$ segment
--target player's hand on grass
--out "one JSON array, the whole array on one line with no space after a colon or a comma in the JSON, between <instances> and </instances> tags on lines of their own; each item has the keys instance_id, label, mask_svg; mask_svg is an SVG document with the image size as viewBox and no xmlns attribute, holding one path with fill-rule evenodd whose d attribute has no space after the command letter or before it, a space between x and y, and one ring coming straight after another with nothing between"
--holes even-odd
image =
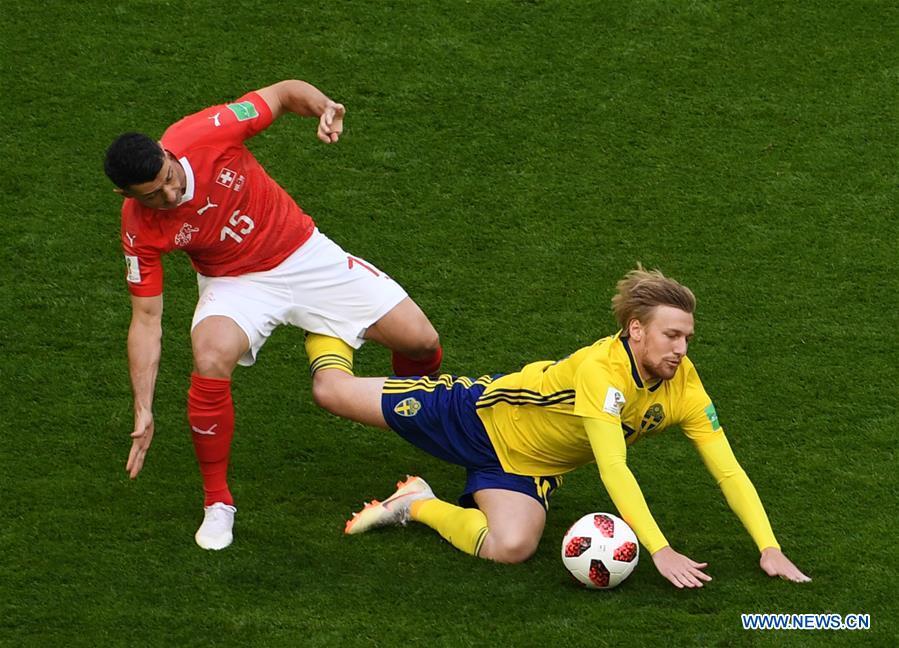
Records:
<instances>
[{"instance_id":1,"label":"player's hand on grass","mask_svg":"<svg viewBox=\"0 0 899 648\"><path fill-rule=\"evenodd\" d=\"M134 430L131 435L132 440L132 444L126 465L126 469L129 473L129 478L134 479L142 469L146 454L152 440L154 429L154 423L152 411L148 410L138 410L135 414Z\"/></svg>"},{"instance_id":2,"label":"player's hand on grass","mask_svg":"<svg viewBox=\"0 0 899 648\"><path fill-rule=\"evenodd\" d=\"M343 120L345 113L345 107L341 104L329 100L320 118L317 134L320 140L326 143L336 143L343 129Z\"/></svg>"},{"instance_id":3,"label":"player's hand on grass","mask_svg":"<svg viewBox=\"0 0 899 648\"><path fill-rule=\"evenodd\" d=\"M692 588L698 588L703 586L703 581L711 581L712 577L701 571L707 567L707 563L698 563L687 557L673 550L669 545L652 554L652 559L659 573L680 589L685 587Z\"/></svg>"},{"instance_id":4,"label":"player's hand on grass","mask_svg":"<svg viewBox=\"0 0 899 648\"><path fill-rule=\"evenodd\" d=\"M760 566L769 576L776 577L795 582L810 582L811 578L802 573L779 549L772 547L768 547L761 552Z\"/></svg>"}]
</instances>

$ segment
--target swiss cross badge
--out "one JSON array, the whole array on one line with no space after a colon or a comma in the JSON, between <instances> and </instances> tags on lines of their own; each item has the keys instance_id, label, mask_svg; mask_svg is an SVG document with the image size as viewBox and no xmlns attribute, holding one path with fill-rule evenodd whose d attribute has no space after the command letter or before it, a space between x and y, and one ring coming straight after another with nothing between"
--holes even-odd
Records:
<instances>
[{"instance_id":1,"label":"swiss cross badge","mask_svg":"<svg viewBox=\"0 0 899 648\"><path fill-rule=\"evenodd\" d=\"M229 189L234 183L237 176L236 172L230 169L226 168L222 168L217 176L216 181L219 184Z\"/></svg>"}]
</instances>

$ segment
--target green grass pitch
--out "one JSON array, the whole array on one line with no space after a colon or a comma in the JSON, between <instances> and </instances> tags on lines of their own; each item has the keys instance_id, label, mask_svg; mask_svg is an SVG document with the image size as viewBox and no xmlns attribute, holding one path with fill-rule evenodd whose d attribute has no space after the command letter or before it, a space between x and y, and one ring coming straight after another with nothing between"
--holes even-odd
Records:
<instances>
[{"instance_id":1,"label":"green grass pitch","mask_svg":"<svg viewBox=\"0 0 899 648\"><path fill-rule=\"evenodd\" d=\"M380 646L897 645L897 517L897 287L898 13L895 3L857 0L812 2L659 1L211 2L4 1L0 31L3 250L0 266L0 644L12 646L376 645ZM560 357L615 330L608 306L615 280L639 260L686 282L698 295L697 338L690 350L739 459L756 486L787 554L815 579L805 587L766 578L757 567L757 551L685 439L676 430L634 446L628 460L662 529L677 549L708 563L713 582L700 591L677 591L657 574L647 556L627 583L609 594L575 588L559 562L558 545L567 526L585 512L613 509L593 466L574 472L554 499L541 549L526 565L500 566L459 554L425 528L412 526L347 539L342 522L366 498L386 495L405 472L423 473L438 493L452 499L462 484L462 471L425 456L392 435L335 419L312 405L301 333L279 329L252 370L238 370L233 384L238 416L231 482L240 507L234 547L220 553L201 552L191 538L201 516L200 485L186 424L185 397L191 363L188 330L197 289L185 256L168 258L163 361L156 394L156 437L141 477L132 483L124 472L132 420L124 341L130 313L118 235L119 202L102 172L102 153L115 135L132 128L155 134L184 114L284 78L305 78L348 106L346 135L336 147L317 143L312 122L287 116L250 143L254 153L334 240L390 272L424 308L442 334L448 371L467 375L515 370L527 361ZM872 630L856 632L745 632L741 612L860 612L872 615ZM370 344L357 356L361 374L387 373L388 353Z\"/></svg>"}]
</instances>

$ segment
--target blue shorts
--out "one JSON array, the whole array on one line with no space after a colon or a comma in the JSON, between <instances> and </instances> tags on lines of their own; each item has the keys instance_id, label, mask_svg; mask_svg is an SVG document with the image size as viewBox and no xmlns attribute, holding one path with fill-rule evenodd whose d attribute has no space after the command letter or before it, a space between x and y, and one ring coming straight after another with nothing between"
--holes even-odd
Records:
<instances>
[{"instance_id":1,"label":"blue shorts","mask_svg":"<svg viewBox=\"0 0 899 648\"><path fill-rule=\"evenodd\" d=\"M440 459L465 467L467 474L465 489L459 501L465 507L475 507L473 494L479 490L491 488L510 490L531 496L548 510L550 495L561 482L561 477L529 476L508 473L503 469L485 429L476 412L475 404L494 377L484 376L476 379L442 374L435 378L425 377L389 378L383 387L381 401L382 413L389 427L410 443Z\"/></svg>"}]
</instances>

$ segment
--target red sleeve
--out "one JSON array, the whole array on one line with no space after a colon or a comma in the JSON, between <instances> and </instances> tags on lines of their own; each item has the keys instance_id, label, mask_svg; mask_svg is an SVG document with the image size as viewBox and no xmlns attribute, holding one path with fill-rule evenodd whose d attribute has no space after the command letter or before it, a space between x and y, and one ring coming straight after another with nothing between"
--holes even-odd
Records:
<instances>
[{"instance_id":1,"label":"red sleeve","mask_svg":"<svg viewBox=\"0 0 899 648\"><path fill-rule=\"evenodd\" d=\"M150 297L162 294L163 290L163 269L161 261L162 251L153 245L151 233L147 232L145 228L141 227L140 220L137 216L131 199L127 199L122 209L122 229L121 236L126 266L125 278L128 289L132 295L140 297Z\"/></svg>"},{"instance_id":2,"label":"red sleeve","mask_svg":"<svg viewBox=\"0 0 899 648\"><path fill-rule=\"evenodd\" d=\"M257 134L271 125L273 121L273 115L268 105L257 92L253 91L246 94L232 103L225 105L226 110L223 114L222 125L232 123L238 125L242 125L243 139L247 139Z\"/></svg>"},{"instance_id":3,"label":"red sleeve","mask_svg":"<svg viewBox=\"0 0 899 648\"><path fill-rule=\"evenodd\" d=\"M241 146L245 140L251 138L271 125L273 118L270 108L261 96L253 91L230 103L215 105L183 118L168 128L162 138L162 145L180 156L190 147L208 145Z\"/></svg>"}]
</instances>

